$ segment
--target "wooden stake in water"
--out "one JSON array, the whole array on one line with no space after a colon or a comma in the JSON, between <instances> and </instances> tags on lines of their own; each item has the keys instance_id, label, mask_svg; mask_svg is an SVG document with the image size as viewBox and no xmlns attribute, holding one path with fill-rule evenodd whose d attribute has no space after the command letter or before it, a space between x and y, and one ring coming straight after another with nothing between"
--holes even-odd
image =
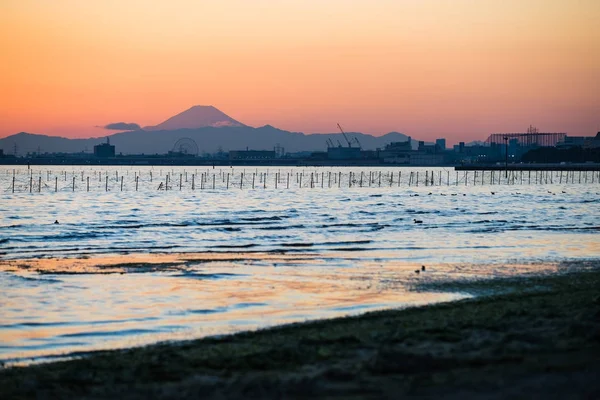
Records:
<instances>
[{"instance_id":1,"label":"wooden stake in water","mask_svg":"<svg viewBox=\"0 0 600 400\"><path fill-rule=\"evenodd\" d=\"M135 179L135 189L137 193L138 190L138 186L139 176L136 176Z\"/></svg>"},{"instance_id":2,"label":"wooden stake in water","mask_svg":"<svg viewBox=\"0 0 600 400\"><path fill-rule=\"evenodd\" d=\"M89 175L86 180L87 182L86 184L87 192L89 192Z\"/></svg>"},{"instance_id":3,"label":"wooden stake in water","mask_svg":"<svg viewBox=\"0 0 600 400\"><path fill-rule=\"evenodd\" d=\"M120 191L123 191L123 174L121 177L120 187Z\"/></svg>"},{"instance_id":4,"label":"wooden stake in water","mask_svg":"<svg viewBox=\"0 0 600 400\"><path fill-rule=\"evenodd\" d=\"M74 193L75 189L75 176L73 176L73 183L72 190Z\"/></svg>"},{"instance_id":5,"label":"wooden stake in water","mask_svg":"<svg viewBox=\"0 0 600 400\"><path fill-rule=\"evenodd\" d=\"M41 175L38 180L38 193L41 192Z\"/></svg>"},{"instance_id":6,"label":"wooden stake in water","mask_svg":"<svg viewBox=\"0 0 600 400\"><path fill-rule=\"evenodd\" d=\"M57 192L57 186L58 176L55 176L55 192Z\"/></svg>"}]
</instances>

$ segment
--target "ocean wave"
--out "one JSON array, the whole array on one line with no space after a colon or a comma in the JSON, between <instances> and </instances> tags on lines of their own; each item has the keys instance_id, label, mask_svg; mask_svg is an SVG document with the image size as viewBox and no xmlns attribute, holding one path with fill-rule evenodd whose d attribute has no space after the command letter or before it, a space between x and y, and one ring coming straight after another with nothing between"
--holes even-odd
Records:
<instances>
[{"instance_id":1,"label":"ocean wave","mask_svg":"<svg viewBox=\"0 0 600 400\"><path fill-rule=\"evenodd\" d=\"M13 225L0 226L0 229L11 229L24 227L24 225L20 224L11 224Z\"/></svg>"},{"instance_id":2,"label":"ocean wave","mask_svg":"<svg viewBox=\"0 0 600 400\"><path fill-rule=\"evenodd\" d=\"M252 248L260 246L259 244L251 243L247 244L230 244L232 245L226 244L210 246L208 247L212 248L233 249L242 248Z\"/></svg>"},{"instance_id":3,"label":"ocean wave","mask_svg":"<svg viewBox=\"0 0 600 400\"><path fill-rule=\"evenodd\" d=\"M248 276L244 274L226 273L202 273L187 271L175 274L169 276L181 278L182 277L186 278L201 279L221 279Z\"/></svg>"},{"instance_id":4,"label":"ocean wave","mask_svg":"<svg viewBox=\"0 0 600 400\"><path fill-rule=\"evenodd\" d=\"M291 218L288 216L271 216L269 217L252 217L240 218L241 221L248 221L252 222L265 221L280 221L287 218Z\"/></svg>"},{"instance_id":5,"label":"ocean wave","mask_svg":"<svg viewBox=\"0 0 600 400\"><path fill-rule=\"evenodd\" d=\"M271 226L267 226L254 228L254 229L263 230L279 230L300 229L304 229L306 225L273 225Z\"/></svg>"},{"instance_id":6,"label":"ocean wave","mask_svg":"<svg viewBox=\"0 0 600 400\"><path fill-rule=\"evenodd\" d=\"M109 331L87 331L71 333L61 334L56 337L71 338L76 338L112 336L125 336L145 334L155 333L160 332L165 330L163 329L151 329L136 328L132 329L128 329Z\"/></svg>"}]
</instances>

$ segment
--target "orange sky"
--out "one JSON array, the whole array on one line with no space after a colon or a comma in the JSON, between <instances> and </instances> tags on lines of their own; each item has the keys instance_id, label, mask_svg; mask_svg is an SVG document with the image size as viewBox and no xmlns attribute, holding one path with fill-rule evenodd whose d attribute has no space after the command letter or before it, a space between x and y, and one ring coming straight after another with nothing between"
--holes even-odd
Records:
<instances>
[{"instance_id":1,"label":"orange sky","mask_svg":"<svg viewBox=\"0 0 600 400\"><path fill-rule=\"evenodd\" d=\"M485 139L490 132L523 131L532 123L542 131L563 131L573 135L594 135L600 126L600 0L155 0L1 0L0 7L0 138L22 131L74 137L102 136L112 132L94 126L123 121L152 126L194 105L213 105L241 122L254 126L269 124L287 130L307 132L334 132L338 121L348 130L376 134L399 131L425 141L446 136L449 141Z\"/></svg>"}]
</instances>

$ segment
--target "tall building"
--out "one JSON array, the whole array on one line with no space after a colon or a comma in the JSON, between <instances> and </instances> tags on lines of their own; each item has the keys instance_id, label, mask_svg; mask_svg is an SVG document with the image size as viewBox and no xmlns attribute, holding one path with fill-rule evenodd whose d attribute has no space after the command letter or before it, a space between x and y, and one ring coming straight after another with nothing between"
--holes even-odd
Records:
<instances>
[{"instance_id":1,"label":"tall building","mask_svg":"<svg viewBox=\"0 0 600 400\"><path fill-rule=\"evenodd\" d=\"M439 150L444 151L446 150L446 139L444 138L438 138L440 139L436 139L436 146L437 146Z\"/></svg>"}]
</instances>

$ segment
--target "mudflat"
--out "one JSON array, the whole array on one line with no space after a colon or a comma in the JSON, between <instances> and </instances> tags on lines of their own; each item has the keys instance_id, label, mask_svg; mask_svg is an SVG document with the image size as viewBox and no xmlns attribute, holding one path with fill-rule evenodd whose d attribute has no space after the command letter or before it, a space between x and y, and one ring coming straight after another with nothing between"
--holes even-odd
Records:
<instances>
[{"instance_id":1,"label":"mudflat","mask_svg":"<svg viewBox=\"0 0 600 400\"><path fill-rule=\"evenodd\" d=\"M126 350L97 352L67 361L0 369L0 398L282 398L397 398L401 397L462 398L600 398L600 300L600 270L595 262L588 270L535 277L499 279L475 282L422 283L444 291L459 291L479 294L476 298L428 306L370 313L359 316L289 325L265 330L200 340L160 344Z\"/></svg>"}]
</instances>

